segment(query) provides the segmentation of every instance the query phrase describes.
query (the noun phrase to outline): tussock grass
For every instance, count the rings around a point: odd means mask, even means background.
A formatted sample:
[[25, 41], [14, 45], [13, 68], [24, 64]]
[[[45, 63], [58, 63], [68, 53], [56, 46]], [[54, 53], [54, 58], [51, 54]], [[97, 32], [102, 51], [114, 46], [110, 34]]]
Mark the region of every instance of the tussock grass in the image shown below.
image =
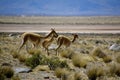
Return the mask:
[[119, 64], [120, 62], [120, 56], [119, 54], [116, 58], [116, 60]]
[[95, 64], [96, 65], [94, 65], [87, 70], [87, 74], [90, 80], [96, 80], [96, 78], [101, 76], [105, 75], [105, 72], [103, 68]]
[[[1, 78], [3, 78], [4, 80], [4, 76], [8, 78], [11, 78], [14, 74], [14, 70], [9, 66], [4, 66], [0, 67], [0, 72], [1, 76], [0, 74]], [[2, 80], [3, 79], [1, 79], [1, 80]]]
[[82, 80], [81, 75], [79, 72], [76, 72], [74, 75], [75, 80]]
[[20, 55], [16, 52], [18, 51], [12, 50], [11, 53], [13, 57], [14, 58], [18, 58], [19, 56]]
[[27, 59], [25, 54], [19, 54], [18, 59], [20, 62], [25, 62], [26, 60]]
[[63, 50], [60, 54], [61, 56], [67, 58], [71, 59], [72, 57], [75, 53], [71, 50]]
[[86, 67], [87, 63], [95, 60], [90, 56], [86, 54], [74, 54], [72, 58], [72, 62], [74, 66], [79, 67]]
[[48, 71], [49, 73], [50, 69], [48, 66], [49, 65], [39, 65], [32, 70], [36, 72], [37, 71]]
[[94, 48], [92, 52], [93, 57], [94, 56], [98, 56], [96, 57], [102, 58], [106, 56], [106, 55], [101, 49], [97, 47], [98, 48]]
[[69, 72], [70, 71], [65, 68], [56, 68], [55, 71], [55, 75], [59, 78], [64, 78], [62, 80], [64, 79], [65, 80], [66, 77], [66, 80], [69, 73]]
[[41, 50], [35, 49], [32, 49], [28, 50], [28, 53], [33, 55], [36, 54], [41, 54]]
[[116, 75], [120, 77], [120, 64], [115, 62], [112, 62], [108, 65], [110, 70], [109, 70], [111, 75], [114, 76]]
[[108, 63], [112, 61], [112, 57], [108, 55], [104, 57], [103, 56], [103, 61], [106, 63]]

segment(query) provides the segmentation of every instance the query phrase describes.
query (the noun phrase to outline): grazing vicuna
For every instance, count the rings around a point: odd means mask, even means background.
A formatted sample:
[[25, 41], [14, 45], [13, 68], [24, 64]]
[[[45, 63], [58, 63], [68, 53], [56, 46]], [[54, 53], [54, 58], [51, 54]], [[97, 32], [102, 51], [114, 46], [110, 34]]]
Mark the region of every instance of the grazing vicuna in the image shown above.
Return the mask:
[[20, 52], [21, 48], [28, 42], [26, 41], [30, 41], [34, 46], [35, 47], [39, 45], [41, 43], [42, 43], [43, 40], [51, 36], [51, 35], [58, 36], [58, 35], [54, 29], [51, 29], [51, 32], [46, 36], [42, 36], [38, 34], [29, 32], [26, 32], [21, 35], [22, 37], [22, 43], [20, 47], [19, 48], [18, 52]]
[[76, 40], [77, 37], [78, 39], [78, 35], [76, 34], [72, 34], [74, 37], [72, 41], [67, 37], [62, 35], [59, 35], [57, 39], [57, 43], [58, 47], [56, 49], [56, 56], [58, 52], [58, 50], [62, 45], [66, 45], [64, 46], [69, 47], [71, 44], [72, 43]]

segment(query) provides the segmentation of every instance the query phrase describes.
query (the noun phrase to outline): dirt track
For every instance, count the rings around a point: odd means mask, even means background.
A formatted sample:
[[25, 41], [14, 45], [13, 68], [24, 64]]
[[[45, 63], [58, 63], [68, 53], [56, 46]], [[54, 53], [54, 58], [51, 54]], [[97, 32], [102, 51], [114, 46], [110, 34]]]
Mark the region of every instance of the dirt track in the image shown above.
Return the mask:
[[0, 32], [47, 32], [51, 29], [49, 28], [55, 28], [57, 32], [64, 32], [68, 33], [66, 32], [71, 33], [69, 32], [73, 33], [71, 32], [84, 33], [120, 33], [120, 25], [47, 25], [33, 24], [0, 24]]

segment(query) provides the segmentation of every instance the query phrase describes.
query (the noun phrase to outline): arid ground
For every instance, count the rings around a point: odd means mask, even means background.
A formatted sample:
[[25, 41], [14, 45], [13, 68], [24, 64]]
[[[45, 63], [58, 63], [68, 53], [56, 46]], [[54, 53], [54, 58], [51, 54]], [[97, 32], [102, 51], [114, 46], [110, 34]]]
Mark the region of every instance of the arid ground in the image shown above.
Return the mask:
[[50, 32], [48, 31], [52, 28], [55, 28], [56, 31], [60, 33], [120, 33], [120, 25], [47, 25], [33, 24], [0, 24], [0, 32]]

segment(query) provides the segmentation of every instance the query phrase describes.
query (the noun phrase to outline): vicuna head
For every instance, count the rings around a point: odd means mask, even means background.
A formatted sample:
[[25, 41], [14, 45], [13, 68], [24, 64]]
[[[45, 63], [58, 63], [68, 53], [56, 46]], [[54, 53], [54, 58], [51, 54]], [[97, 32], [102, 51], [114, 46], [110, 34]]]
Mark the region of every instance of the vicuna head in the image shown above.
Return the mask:
[[56, 29], [51, 28], [51, 30], [50, 34], [54, 34], [53, 35], [56, 39], [58, 36], [58, 35], [55, 30]]

